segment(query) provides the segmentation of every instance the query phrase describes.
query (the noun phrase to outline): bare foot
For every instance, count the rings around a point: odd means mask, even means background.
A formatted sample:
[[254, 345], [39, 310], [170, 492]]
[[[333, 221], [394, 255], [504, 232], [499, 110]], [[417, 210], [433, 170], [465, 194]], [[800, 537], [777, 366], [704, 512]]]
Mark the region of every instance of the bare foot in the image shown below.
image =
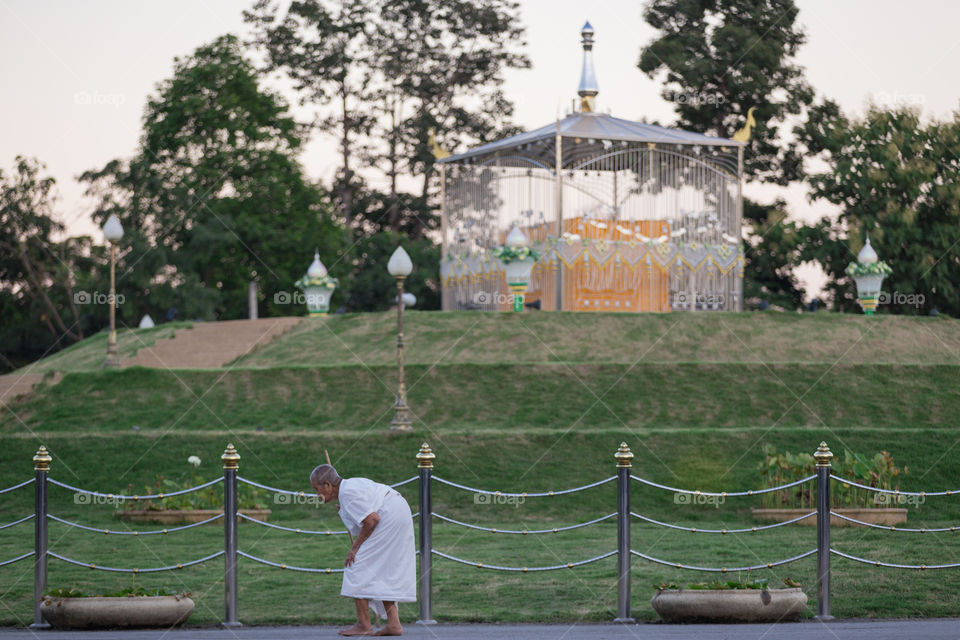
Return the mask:
[[373, 635], [380, 636], [401, 636], [403, 632], [402, 626], [398, 625], [394, 626], [388, 624], [382, 628]]
[[362, 626], [358, 623], [349, 628], [337, 631], [340, 636], [357, 636], [374, 635], [374, 628], [371, 626]]

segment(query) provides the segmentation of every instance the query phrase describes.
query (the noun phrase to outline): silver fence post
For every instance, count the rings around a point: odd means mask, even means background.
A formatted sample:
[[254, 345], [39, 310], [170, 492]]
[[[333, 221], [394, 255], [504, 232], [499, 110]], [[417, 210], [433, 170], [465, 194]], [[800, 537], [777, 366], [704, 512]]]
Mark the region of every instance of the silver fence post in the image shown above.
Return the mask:
[[47, 629], [51, 627], [43, 618], [41, 607], [43, 595], [47, 585], [47, 552], [48, 538], [47, 519], [48, 497], [48, 485], [47, 480], [52, 459], [45, 447], [41, 446], [33, 458], [35, 475], [35, 539], [34, 562], [34, 620], [30, 627], [32, 629]]
[[229, 444], [222, 455], [224, 479], [224, 524], [225, 546], [225, 572], [224, 576], [225, 592], [225, 619], [220, 626], [224, 628], [235, 628], [243, 626], [237, 619], [237, 528], [238, 524], [237, 507], [237, 479], [240, 456], [232, 444]]
[[617, 467], [618, 511], [618, 614], [614, 621], [622, 623], [631, 623], [635, 622], [630, 613], [631, 579], [630, 530], [630, 489], [632, 461], [634, 456], [625, 442], [622, 442], [618, 450], [614, 455]]
[[433, 464], [435, 455], [427, 443], [423, 443], [416, 457], [418, 463], [419, 481], [419, 566], [420, 614], [416, 624], [437, 624], [432, 617], [432, 501], [431, 483]]
[[831, 522], [830, 505], [830, 481], [832, 453], [825, 442], [821, 443], [814, 455], [816, 462], [817, 488], [817, 532], [818, 540], [817, 553], [818, 563], [817, 586], [817, 614], [815, 618], [819, 620], [832, 620], [834, 616], [830, 615], [830, 526]]

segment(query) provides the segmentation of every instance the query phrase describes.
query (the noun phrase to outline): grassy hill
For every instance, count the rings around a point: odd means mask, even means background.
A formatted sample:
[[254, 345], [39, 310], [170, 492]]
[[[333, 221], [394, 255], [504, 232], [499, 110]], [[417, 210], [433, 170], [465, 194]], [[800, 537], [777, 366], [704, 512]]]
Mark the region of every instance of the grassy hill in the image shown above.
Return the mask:
[[[911, 468], [899, 481], [902, 490], [960, 489], [960, 365], [960, 322], [945, 318], [864, 317], [832, 314], [687, 314], [641, 315], [550, 313], [511, 314], [410, 312], [406, 317], [409, 402], [417, 417], [414, 435], [388, 434], [395, 377], [395, 317], [392, 313], [334, 316], [302, 324], [220, 370], [99, 369], [105, 345], [101, 334], [32, 366], [33, 371], [64, 372], [0, 413], [0, 489], [30, 477], [33, 451], [43, 442], [54, 454], [52, 476], [70, 484], [108, 491], [141, 490], [159, 475], [183, 475], [188, 455], [200, 455], [204, 478], [219, 475], [218, 457], [228, 441], [241, 450], [241, 475], [282, 488], [305, 488], [305, 476], [327, 449], [343, 473], [394, 482], [414, 474], [416, 448], [426, 439], [437, 453], [437, 474], [471, 486], [515, 491], [561, 489], [613, 475], [613, 453], [622, 439], [636, 452], [635, 473], [674, 486], [718, 491], [759, 487], [763, 444], [791, 452], [812, 452], [823, 439], [836, 451], [891, 451], [897, 464]], [[568, 572], [523, 575], [491, 573], [437, 559], [435, 563], [435, 613], [440, 620], [607, 620], [616, 604], [613, 559]], [[960, 574], [882, 570], [834, 559], [834, 613], [839, 616], [952, 616], [960, 605]], [[248, 623], [337, 621], [349, 618], [351, 606], [337, 597], [340, 581], [273, 570], [244, 561], [241, 567], [241, 620]], [[523, 566], [558, 564], [605, 552], [615, 547], [613, 521], [546, 538], [495, 536], [436, 523], [437, 549], [479, 562]], [[636, 524], [633, 547], [658, 557], [708, 565], [754, 564], [805, 551], [815, 545], [815, 530], [790, 527], [763, 534], [703, 537]], [[611, 485], [579, 494], [503, 507], [484, 506], [449, 488], [436, 489], [434, 510], [463, 521], [496, 527], [548, 527], [581, 522], [613, 511], [616, 494]], [[219, 527], [204, 527], [144, 544], [141, 537], [110, 538], [51, 525], [58, 552], [93, 563], [148, 566], [181, 561], [216, 551], [223, 538]], [[834, 532], [834, 547], [865, 557], [916, 563], [959, 562], [955, 533], [919, 536], [848, 528]], [[308, 566], [338, 566], [344, 540], [305, 538], [243, 525], [240, 548], [270, 559]], [[633, 510], [687, 526], [750, 526], [755, 499], [730, 500], [719, 508], [678, 506], [669, 494], [636, 488]], [[222, 562], [178, 573], [136, 577], [136, 584], [187, 586], [199, 602], [193, 622], [215, 622], [222, 611]], [[22, 624], [31, 612], [29, 562], [0, 568], [0, 624]], [[647, 601], [652, 583], [698, 581], [705, 577], [637, 561], [634, 571], [634, 610], [640, 619], [652, 618]], [[51, 513], [105, 528], [119, 527], [108, 506], [81, 505], [60, 488], [51, 493]], [[126, 587], [130, 579], [51, 562], [51, 586]], [[960, 502], [950, 496], [910, 507], [911, 527], [960, 525]], [[333, 511], [273, 502], [273, 522], [303, 528], [337, 527]], [[30, 524], [0, 530], [0, 561], [32, 548]], [[24, 490], [0, 497], [0, 525], [30, 513], [32, 493]], [[145, 333], [120, 332], [121, 353], [191, 327], [167, 324]], [[815, 598], [813, 558], [770, 573], [771, 583], [790, 575]], [[404, 494], [415, 504], [415, 484]], [[324, 602], [322, 617], [311, 603]]]
[[[406, 362], [420, 364], [470, 364], [548, 362], [620, 363], [739, 362], [747, 363], [942, 364], [957, 365], [960, 359], [960, 321], [944, 318], [881, 316], [874, 318], [835, 314], [701, 314], [529, 313], [525, 314], [485, 313], [435, 313], [414, 311], [405, 313]], [[314, 366], [347, 364], [392, 365], [395, 361], [395, 317], [392, 313], [330, 317], [314, 323], [307, 323], [232, 364], [243, 367]]]
[[[957, 365], [960, 361], [960, 321], [944, 317], [864, 316], [833, 314], [724, 313], [630, 314], [598, 313], [533, 313], [517, 314], [469, 312], [449, 313], [407, 311], [405, 315], [406, 361], [411, 364], [441, 364], [600, 363], [607, 364], [715, 362]], [[231, 363], [227, 368], [315, 367], [351, 365], [394, 365], [396, 356], [396, 315], [392, 313], [334, 315], [305, 322], [252, 353]], [[103, 332], [22, 369], [18, 373], [101, 371], [107, 333]], [[131, 356], [158, 340], [190, 329], [194, 323], [182, 322], [161, 325], [152, 329], [118, 330], [118, 345], [121, 357]]]

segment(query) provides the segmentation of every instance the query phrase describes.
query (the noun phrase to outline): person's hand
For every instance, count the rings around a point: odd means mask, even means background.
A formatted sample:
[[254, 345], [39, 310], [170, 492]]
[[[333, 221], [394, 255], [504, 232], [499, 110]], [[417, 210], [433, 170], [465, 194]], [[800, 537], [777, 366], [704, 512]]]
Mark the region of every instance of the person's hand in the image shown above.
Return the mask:
[[356, 552], [352, 547], [347, 554], [345, 563], [345, 567], [350, 567], [354, 563], [356, 556]]
[[339, 513], [340, 509], [340, 506], [339, 501], [336, 505], [336, 509]]

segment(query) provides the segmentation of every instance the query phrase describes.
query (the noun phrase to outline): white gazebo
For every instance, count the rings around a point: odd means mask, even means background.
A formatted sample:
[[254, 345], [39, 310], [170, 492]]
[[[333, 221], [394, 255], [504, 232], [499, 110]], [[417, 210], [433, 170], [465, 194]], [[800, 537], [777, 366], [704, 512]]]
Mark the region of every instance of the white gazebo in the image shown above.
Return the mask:
[[490, 254], [514, 226], [519, 226], [539, 255], [524, 300], [547, 310], [649, 311], [742, 309], [743, 250], [741, 240], [743, 142], [622, 119], [594, 111], [598, 89], [592, 60], [593, 30], [588, 22], [581, 32], [584, 55], [579, 92], [580, 108], [555, 123], [441, 159], [443, 252], [441, 262], [443, 309], [508, 309], [509, 299], [502, 264]]

